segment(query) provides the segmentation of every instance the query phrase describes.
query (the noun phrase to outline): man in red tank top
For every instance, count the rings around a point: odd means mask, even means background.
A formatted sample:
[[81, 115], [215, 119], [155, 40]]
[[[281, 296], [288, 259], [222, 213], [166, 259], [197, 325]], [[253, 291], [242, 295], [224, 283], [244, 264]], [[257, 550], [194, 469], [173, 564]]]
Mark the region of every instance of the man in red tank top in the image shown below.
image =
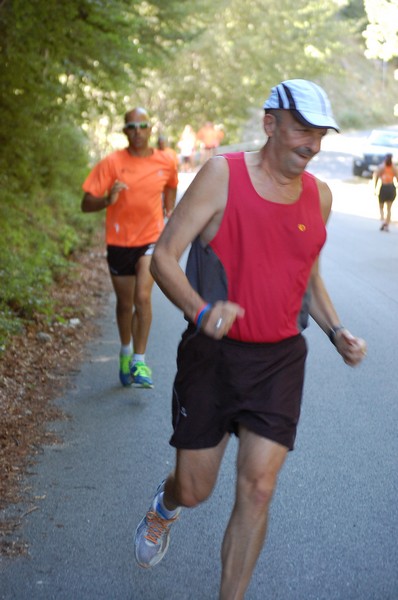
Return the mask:
[[[170, 528], [178, 517], [182, 507], [193, 507], [206, 500], [212, 492], [230, 435], [234, 432], [239, 438], [236, 496], [222, 546], [222, 569], [219, 599], [238, 600], [243, 598], [265, 538], [269, 508], [279, 472], [289, 451], [293, 449], [300, 408], [307, 345], [297, 323], [301, 303], [307, 288], [311, 288], [310, 313], [349, 366], [360, 364], [366, 350], [365, 341], [354, 336], [342, 325], [323, 283], [319, 270], [318, 256], [325, 239], [325, 225], [331, 210], [332, 197], [328, 185], [304, 172], [310, 160], [319, 152], [322, 139], [330, 128], [338, 130], [325, 92], [311, 81], [289, 80], [274, 87], [266, 103], [263, 125], [268, 141], [259, 152], [212, 157], [201, 169], [170, 219], [154, 251], [151, 268], [155, 280], [171, 301], [183, 311], [189, 323], [178, 348], [177, 371], [173, 391], [173, 433], [170, 442], [176, 449], [176, 467], [159, 486], [147, 513], [137, 527], [135, 538], [135, 556], [140, 567], [152, 567], [162, 559], [168, 549]], [[179, 259], [191, 243], [191, 251], [185, 276], [179, 265]]]

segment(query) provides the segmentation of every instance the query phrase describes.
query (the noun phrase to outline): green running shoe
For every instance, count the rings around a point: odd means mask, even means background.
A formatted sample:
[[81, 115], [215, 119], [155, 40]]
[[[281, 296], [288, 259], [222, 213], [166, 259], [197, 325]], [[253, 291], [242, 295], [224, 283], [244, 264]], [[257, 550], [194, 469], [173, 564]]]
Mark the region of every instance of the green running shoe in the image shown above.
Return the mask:
[[131, 369], [131, 373], [134, 387], [153, 388], [153, 384], [151, 376], [152, 376], [152, 371], [144, 362], [138, 361], [132, 365]]
[[119, 379], [121, 383], [124, 387], [128, 387], [132, 385], [133, 381], [131, 370], [132, 355], [120, 355]]

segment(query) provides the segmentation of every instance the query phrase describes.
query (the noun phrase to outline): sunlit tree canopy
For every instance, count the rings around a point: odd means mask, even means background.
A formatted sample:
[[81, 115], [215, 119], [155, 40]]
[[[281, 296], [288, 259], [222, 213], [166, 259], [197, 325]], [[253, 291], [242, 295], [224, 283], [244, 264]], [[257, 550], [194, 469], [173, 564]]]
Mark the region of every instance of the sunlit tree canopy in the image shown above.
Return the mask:
[[364, 33], [367, 48], [365, 53], [367, 57], [373, 59], [378, 58], [384, 61], [389, 61], [394, 57], [398, 56], [398, 0], [364, 0], [365, 7], [369, 22]]

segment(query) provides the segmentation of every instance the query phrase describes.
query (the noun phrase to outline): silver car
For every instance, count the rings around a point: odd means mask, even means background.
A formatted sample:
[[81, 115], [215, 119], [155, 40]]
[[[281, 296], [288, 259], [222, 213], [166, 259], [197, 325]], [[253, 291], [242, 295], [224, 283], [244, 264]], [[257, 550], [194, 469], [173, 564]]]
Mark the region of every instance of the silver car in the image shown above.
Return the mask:
[[393, 162], [398, 165], [398, 131], [390, 130], [373, 130], [366, 143], [362, 156], [358, 157], [354, 157], [353, 164], [353, 175], [358, 176], [371, 176], [372, 174], [384, 159], [387, 153], [393, 153]]

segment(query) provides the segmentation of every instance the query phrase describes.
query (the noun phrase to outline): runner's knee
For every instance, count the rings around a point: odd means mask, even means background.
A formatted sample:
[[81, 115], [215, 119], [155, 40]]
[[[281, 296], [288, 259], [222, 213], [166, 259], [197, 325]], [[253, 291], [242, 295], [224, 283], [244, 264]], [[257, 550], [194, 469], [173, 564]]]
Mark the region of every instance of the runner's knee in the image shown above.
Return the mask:
[[174, 495], [179, 506], [183, 506], [189, 508], [193, 508], [204, 502], [209, 496], [212, 490], [207, 487], [209, 486], [201, 485], [196, 485], [192, 482], [180, 482], [176, 481], [174, 487]]
[[238, 498], [242, 498], [251, 506], [251, 510], [261, 512], [268, 507], [272, 499], [276, 485], [276, 476], [268, 472], [265, 472], [261, 474], [249, 474], [243, 473], [239, 474], [237, 483], [238, 487]]

